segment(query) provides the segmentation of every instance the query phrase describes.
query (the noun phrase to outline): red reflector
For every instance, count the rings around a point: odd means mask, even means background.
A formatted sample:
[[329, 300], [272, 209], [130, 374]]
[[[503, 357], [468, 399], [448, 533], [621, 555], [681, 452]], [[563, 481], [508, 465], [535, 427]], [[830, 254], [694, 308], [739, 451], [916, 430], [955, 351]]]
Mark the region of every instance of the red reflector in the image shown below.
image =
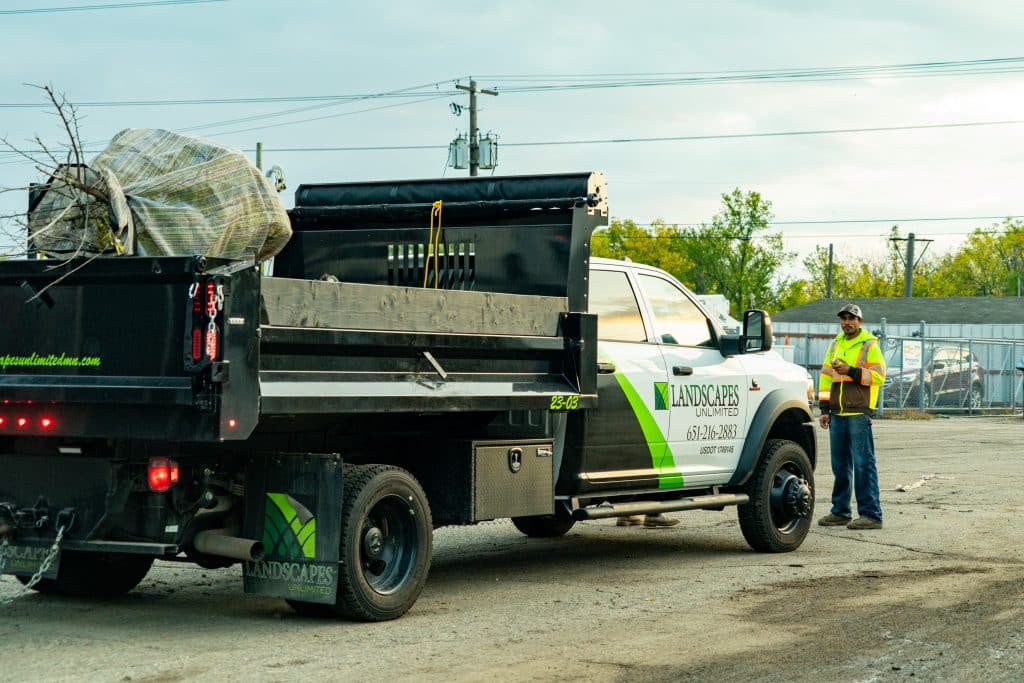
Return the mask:
[[1, 426], [5, 425], [6, 421], [6, 418], [2, 417], [0, 417], [0, 426]]
[[49, 417], [44, 417], [40, 419], [40, 427], [44, 429], [48, 429], [54, 426], [54, 422], [53, 418]]
[[215, 326], [211, 325], [206, 332], [206, 344], [205, 348], [206, 356], [212, 360], [216, 360], [218, 349], [218, 332]]
[[198, 361], [202, 358], [203, 346], [203, 338], [202, 331], [196, 327], [192, 332], [191, 356], [193, 361]]
[[[237, 424], [237, 420], [233, 418], [230, 418], [227, 423], [228, 427], [232, 429], [236, 428]], [[0, 422], [1, 425], [3, 423], [1, 422]]]
[[20, 427], [24, 427], [28, 423], [28, 419], [23, 417], [21, 417], [17, 419], [17, 426]]
[[170, 489], [171, 486], [179, 480], [179, 468], [178, 463], [168, 458], [162, 457], [151, 457], [149, 461], [148, 470], [148, 482], [150, 490], [156, 492], [164, 492]]

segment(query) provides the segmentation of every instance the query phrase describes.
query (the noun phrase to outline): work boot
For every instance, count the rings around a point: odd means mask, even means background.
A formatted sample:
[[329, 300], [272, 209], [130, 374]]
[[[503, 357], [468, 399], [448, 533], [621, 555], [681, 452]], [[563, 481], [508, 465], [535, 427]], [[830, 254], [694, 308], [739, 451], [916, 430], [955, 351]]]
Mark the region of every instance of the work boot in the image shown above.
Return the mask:
[[819, 519], [817, 523], [821, 526], [848, 526], [851, 522], [851, 518], [830, 513], [829, 514]]
[[644, 524], [644, 518], [640, 515], [631, 515], [633, 516], [619, 517], [616, 522], [616, 526], [625, 527]]
[[850, 522], [846, 525], [848, 529], [855, 530], [866, 530], [881, 529], [883, 525], [881, 521], [866, 517], [858, 517], [857, 519]]
[[660, 514], [650, 514], [645, 517], [643, 524], [645, 528], [657, 528], [670, 527], [680, 523], [679, 519], [665, 517]]

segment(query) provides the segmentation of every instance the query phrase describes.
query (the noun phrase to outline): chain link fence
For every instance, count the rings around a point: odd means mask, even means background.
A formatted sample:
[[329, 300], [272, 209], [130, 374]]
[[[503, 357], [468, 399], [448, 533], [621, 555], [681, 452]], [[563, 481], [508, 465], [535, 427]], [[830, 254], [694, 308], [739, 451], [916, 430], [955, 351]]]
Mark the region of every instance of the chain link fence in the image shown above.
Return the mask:
[[[1024, 340], [1017, 340], [928, 336], [924, 325], [907, 335], [887, 335], [883, 326], [878, 335], [887, 366], [886, 381], [879, 394], [878, 412], [900, 411], [953, 412], [968, 414], [993, 414], [1020, 413], [1024, 407]], [[824, 354], [834, 334], [785, 334], [785, 345], [789, 358], [808, 369], [817, 384]]]

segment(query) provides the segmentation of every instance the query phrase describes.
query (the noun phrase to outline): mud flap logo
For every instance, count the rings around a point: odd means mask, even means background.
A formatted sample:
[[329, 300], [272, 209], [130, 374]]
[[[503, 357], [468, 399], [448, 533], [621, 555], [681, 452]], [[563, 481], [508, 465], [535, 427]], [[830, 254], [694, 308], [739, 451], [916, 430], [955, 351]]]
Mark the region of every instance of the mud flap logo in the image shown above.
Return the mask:
[[315, 515], [294, 497], [285, 493], [267, 492], [264, 502], [264, 524], [261, 538], [266, 551], [265, 559], [245, 563], [244, 572], [248, 591], [312, 602], [334, 602], [337, 584], [337, 562], [318, 561], [316, 550], [317, 528]]
[[292, 560], [311, 559], [315, 557], [316, 543], [316, 519], [308, 509], [288, 494], [280, 493], [267, 493], [262, 541], [269, 557]]

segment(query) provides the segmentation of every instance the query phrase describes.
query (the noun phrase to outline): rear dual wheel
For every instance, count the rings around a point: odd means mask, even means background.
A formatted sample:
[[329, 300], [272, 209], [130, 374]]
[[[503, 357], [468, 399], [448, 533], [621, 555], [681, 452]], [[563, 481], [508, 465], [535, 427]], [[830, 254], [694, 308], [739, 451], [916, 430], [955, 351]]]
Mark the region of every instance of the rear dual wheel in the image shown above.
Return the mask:
[[414, 604], [423, 589], [431, 563], [432, 543], [432, 523], [429, 505], [425, 493], [412, 475], [403, 469], [382, 465], [346, 465], [343, 474], [340, 559], [337, 598], [332, 606], [288, 600], [289, 604], [301, 614], [316, 616], [336, 616], [359, 621], [375, 622], [398, 618]]

